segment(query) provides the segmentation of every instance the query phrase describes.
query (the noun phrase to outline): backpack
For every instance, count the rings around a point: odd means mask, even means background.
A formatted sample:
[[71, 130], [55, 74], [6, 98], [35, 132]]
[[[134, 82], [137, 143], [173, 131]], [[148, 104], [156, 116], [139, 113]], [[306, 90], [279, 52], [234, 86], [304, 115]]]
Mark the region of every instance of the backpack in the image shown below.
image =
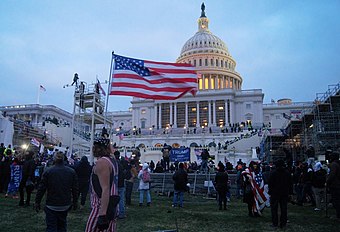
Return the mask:
[[151, 179], [149, 171], [145, 170], [143, 170], [142, 179], [144, 183], [146, 183], [150, 182]]

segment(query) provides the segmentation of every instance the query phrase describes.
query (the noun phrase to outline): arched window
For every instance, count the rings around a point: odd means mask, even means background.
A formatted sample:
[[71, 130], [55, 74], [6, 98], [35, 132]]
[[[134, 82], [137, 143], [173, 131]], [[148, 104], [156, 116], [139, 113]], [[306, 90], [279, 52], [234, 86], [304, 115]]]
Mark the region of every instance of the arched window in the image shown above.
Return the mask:
[[196, 66], [196, 60], [194, 60], [194, 66]]
[[205, 59], [205, 66], [208, 66], [208, 59]]
[[216, 67], [218, 67], [219, 63], [217, 58], [216, 61]]
[[202, 59], [199, 59], [199, 66], [202, 66]]

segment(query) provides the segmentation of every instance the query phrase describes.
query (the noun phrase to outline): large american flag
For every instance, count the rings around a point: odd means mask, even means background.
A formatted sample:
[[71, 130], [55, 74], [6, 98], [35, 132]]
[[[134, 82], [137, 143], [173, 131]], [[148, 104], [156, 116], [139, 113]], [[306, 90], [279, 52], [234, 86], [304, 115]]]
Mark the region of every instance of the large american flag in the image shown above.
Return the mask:
[[110, 86], [110, 95], [122, 95], [138, 97], [147, 99], [164, 100], [173, 100], [181, 97], [185, 94], [189, 92], [193, 95], [195, 95], [197, 88], [197, 75], [195, 67], [189, 64], [179, 63], [170, 63], [150, 61], [131, 58], [113, 54], [114, 63], [112, 79]]

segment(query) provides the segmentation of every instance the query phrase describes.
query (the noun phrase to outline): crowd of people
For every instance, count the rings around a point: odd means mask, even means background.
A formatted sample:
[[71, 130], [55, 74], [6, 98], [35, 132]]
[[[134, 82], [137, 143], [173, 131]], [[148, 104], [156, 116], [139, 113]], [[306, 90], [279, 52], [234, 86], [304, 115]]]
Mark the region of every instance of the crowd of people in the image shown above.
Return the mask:
[[[24, 207], [31, 206], [31, 193], [36, 189], [34, 208], [38, 213], [41, 208], [41, 201], [46, 193], [46, 201], [44, 205], [47, 231], [66, 231], [67, 225], [67, 215], [70, 209], [84, 208], [88, 193], [91, 193], [90, 198], [91, 210], [86, 227], [86, 231], [116, 231], [117, 220], [127, 218], [126, 207], [132, 204], [133, 185], [138, 179], [139, 200], [137, 205], [150, 207], [152, 202], [150, 189], [151, 177], [150, 173], [171, 172], [174, 185], [172, 207], [183, 207], [184, 194], [189, 189], [188, 173], [195, 172], [206, 173], [209, 167], [215, 169], [215, 177], [213, 183], [216, 190], [219, 210], [226, 210], [231, 193], [229, 176], [231, 172], [236, 173], [236, 198], [242, 198], [248, 209], [248, 216], [260, 218], [266, 207], [270, 207], [272, 218], [272, 227], [285, 227], [288, 220], [287, 206], [288, 202], [301, 206], [307, 204], [313, 206], [313, 210], [317, 212], [325, 209], [331, 201], [336, 211], [336, 219], [340, 220], [340, 168], [339, 153], [331, 151], [328, 156], [329, 164], [309, 159], [307, 162], [299, 162], [294, 165], [287, 165], [281, 158], [273, 163], [251, 161], [248, 165], [239, 160], [235, 168], [230, 162], [220, 162], [216, 165], [209, 165], [210, 156], [207, 149], [202, 150], [200, 166], [195, 162], [170, 162], [169, 155], [172, 148], [165, 143], [162, 151], [163, 155], [161, 161], [141, 164], [138, 150], [128, 159], [122, 156], [117, 148], [113, 147], [107, 138], [95, 139], [93, 147], [93, 156], [97, 159], [93, 166], [89, 163], [86, 156], [80, 157], [68, 157], [66, 153], [58, 151], [53, 154], [39, 154], [29, 150], [15, 151], [9, 146], [0, 145], [0, 192], [4, 192], [6, 197], [11, 197], [18, 200], [18, 205]], [[328, 189], [332, 199], [325, 199]], [[78, 202], [80, 197], [80, 208]]]

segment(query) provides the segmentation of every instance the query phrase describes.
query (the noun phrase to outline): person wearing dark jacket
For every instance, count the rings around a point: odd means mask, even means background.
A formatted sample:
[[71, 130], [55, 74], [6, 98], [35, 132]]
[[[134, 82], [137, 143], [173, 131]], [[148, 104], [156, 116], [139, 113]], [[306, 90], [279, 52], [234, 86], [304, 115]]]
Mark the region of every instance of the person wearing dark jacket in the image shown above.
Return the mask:
[[[183, 203], [184, 193], [187, 190], [188, 176], [187, 172], [184, 169], [184, 164], [180, 162], [178, 170], [174, 173], [173, 177], [174, 185], [174, 190], [173, 205], [171, 206], [175, 207], [178, 205], [179, 207], [183, 207]], [[178, 202], [179, 199], [179, 204]]]
[[[35, 176], [34, 174], [36, 166], [34, 161], [33, 158], [34, 153], [31, 151], [27, 151], [25, 155], [25, 160], [23, 164], [22, 173], [22, 178], [19, 185], [19, 191], [20, 197], [19, 206], [29, 206], [30, 202], [31, 194], [34, 189], [34, 184]], [[26, 202], [24, 202], [24, 189], [26, 189]]]
[[64, 165], [64, 154], [61, 152], [57, 152], [54, 156], [54, 160], [55, 164], [44, 172], [40, 183], [37, 192], [35, 200], [35, 211], [39, 213], [41, 201], [46, 191], [47, 193], [46, 201], [44, 209], [46, 217], [45, 221], [47, 226], [46, 231], [67, 231], [67, 216], [69, 209], [73, 206], [74, 211], [77, 207], [78, 193], [78, 181], [76, 172], [71, 168]]
[[79, 186], [79, 195], [81, 198], [80, 205], [80, 209], [82, 209], [84, 207], [89, 189], [89, 183], [90, 177], [92, 170], [92, 168], [88, 161], [88, 158], [85, 156], [83, 156], [78, 164], [76, 165], [75, 170], [77, 174]]
[[228, 174], [229, 173], [225, 172], [225, 168], [223, 164], [221, 163], [219, 163], [218, 168], [218, 172], [216, 173], [215, 180], [215, 187], [218, 193], [219, 206], [219, 210], [222, 210], [222, 203], [223, 201], [224, 210], [228, 209], [227, 208], [227, 199], [228, 183]]
[[119, 202], [118, 219], [122, 219], [126, 218], [125, 211], [125, 181], [124, 168], [122, 162], [122, 161], [120, 158], [120, 153], [117, 149], [114, 153], [114, 155], [117, 161], [118, 167], [118, 191], [120, 198]]
[[330, 156], [330, 172], [327, 178], [326, 182], [327, 186], [329, 189], [331, 194], [332, 200], [333, 205], [336, 210], [336, 217], [339, 221], [340, 217], [340, 168], [339, 153], [333, 152]]
[[322, 166], [321, 162], [317, 162], [314, 167], [314, 171], [312, 177], [312, 186], [314, 194], [316, 205], [316, 209], [315, 207], [314, 211], [318, 211], [322, 209], [322, 205], [321, 204], [322, 200], [326, 200], [324, 199], [325, 193], [325, 187], [327, 171], [326, 170], [322, 168]]
[[272, 227], [278, 227], [278, 206], [280, 205], [281, 216], [280, 219], [280, 227], [283, 228], [286, 226], [287, 220], [287, 211], [288, 197], [291, 191], [290, 187], [291, 185], [291, 176], [288, 170], [284, 166], [284, 161], [280, 159], [274, 163], [276, 167], [272, 172], [269, 178], [268, 186], [269, 190], [271, 210], [272, 220]]

